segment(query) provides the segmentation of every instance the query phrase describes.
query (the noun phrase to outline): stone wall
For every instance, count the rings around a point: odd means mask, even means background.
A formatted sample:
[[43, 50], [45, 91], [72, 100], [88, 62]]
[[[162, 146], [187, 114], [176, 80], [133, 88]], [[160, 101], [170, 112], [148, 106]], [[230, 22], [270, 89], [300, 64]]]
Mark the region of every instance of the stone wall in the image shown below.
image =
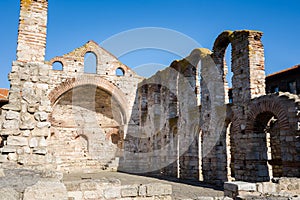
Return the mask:
[[119, 170], [135, 173], [157, 173], [177, 177], [192, 179], [199, 179], [199, 158], [198, 154], [199, 124], [199, 108], [197, 102], [196, 95], [195, 74], [189, 73], [192, 71], [189, 63], [185, 59], [180, 61], [174, 61], [170, 67], [164, 70], [159, 72], [150, 78], [140, 83], [135, 106], [139, 111], [139, 117], [132, 116], [132, 120], [135, 124], [129, 124], [128, 131], [124, 143], [124, 156], [121, 160]]
[[[13, 62], [12, 68], [9, 78], [11, 85], [9, 92], [9, 102], [3, 108], [1, 126], [1, 161], [2, 165], [15, 164], [40, 168], [48, 168], [66, 171], [101, 168], [111, 164], [117, 165], [118, 158], [122, 152], [122, 141], [126, 133], [129, 116], [138, 111], [132, 111], [133, 103], [135, 99], [137, 85], [143, 78], [135, 74], [131, 69], [119, 62], [116, 58], [92, 41], [63, 56], [53, 58], [49, 61], [44, 61], [45, 43], [46, 35], [47, 1], [24, 1], [21, 5], [17, 57], [17, 61]], [[96, 74], [85, 73], [87, 66], [85, 56], [90, 51], [96, 56]], [[63, 66], [62, 70], [54, 70], [51, 64], [57, 61], [61, 62]], [[121, 70], [123, 74], [116, 74], [117, 69]]]
[[[50, 128], [51, 124], [48, 121], [48, 116], [51, 111], [50, 101], [47, 96], [50, 66], [40, 63], [32, 63], [14, 62], [13, 64], [12, 71], [9, 76], [11, 84], [11, 87], [9, 93], [9, 103], [2, 107], [4, 119], [2, 126], [1, 133], [2, 138], [4, 141], [2, 148], [2, 158], [6, 157], [9, 161], [15, 162], [21, 164], [34, 164], [45, 163], [48, 158], [45, 154], [47, 154], [46, 145], [46, 140], [50, 134]], [[31, 146], [29, 142], [35, 140], [36, 145]], [[53, 161], [48, 160], [50, 164]]]
[[[228, 180], [265, 181], [273, 177], [284, 176], [300, 176], [297, 167], [300, 163], [297, 156], [298, 142], [297, 138], [298, 132], [297, 125], [299, 121], [297, 100], [297, 96], [289, 97], [289, 104], [282, 94], [270, 96], [265, 95], [264, 85], [265, 81], [263, 47], [261, 41], [262, 32], [253, 31], [226, 31], [217, 38], [212, 52], [207, 49], [196, 49], [187, 57], [180, 61], [175, 61], [167, 68], [142, 82], [139, 87], [137, 100], [134, 106], [139, 110], [139, 117], [135, 116], [134, 121], [124, 142], [124, 156], [120, 169], [132, 172], [153, 172], [183, 178], [192, 178], [216, 184], [220, 184]], [[230, 42], [232, 46], [233, 96], [233, 103], [229, 103], [227, 94], [228, 88], [226, 78], [227, 68], [224, 61], [225, 51]], [[278, 121], [277, 125], [271, 122], [272, 117]], [[201, 106], [197, 109], [198, 98], [200, 98]], [[201, 80], [196, 76], [200, 70]], [[261, 130], [260, 134], [256, 133], [257, 129]], [[262, 133], [268, 129], [272, 132]], [[189, 128], [179, 129], [185, 126]], [[257, 124], [263, 122], [264, 125]]]
[[155, 199], [172, 200], [172, 186], [167, 184], [156, 183], [133, 185], [121, 185], [121, 182], [117, 179], [108, 179], [104, 178], [99, 180], [83, 180], [77, 181], [65, 182], [66, 187], [68, 191], [68, 199], [80, 200], [91, 199], [130, 199], [134, 200], [145, 199]]
[[168, 200], [172, 199], [172, 186], [168, 184], [157, 183], [126, 185], [121, 184], [120, 180], [113, 178], [108, 178], [80, 180], [64, 181], [62, 180], [63, 174], [51, 171], [35, 171], [23, 169], [0, 169], [0, 198], [7, 200], [28, 200], [32, 199], [49, 200], [76, 200], [99, 199], [132, 199], [136, 200], [143, 199], [159, 199]]
[[268, 182], [252, 183], [239, 181], [235, 182], [226, 182], [224, 185], [224, 195], [231, 198], [236, 199], [267, 199], [265, 198], [272, 199], [299, 199], [299, 195], [300, 191], [299, 187], [300, 183], [298, 178], [279, 178], [272, 181], [274, 182]]

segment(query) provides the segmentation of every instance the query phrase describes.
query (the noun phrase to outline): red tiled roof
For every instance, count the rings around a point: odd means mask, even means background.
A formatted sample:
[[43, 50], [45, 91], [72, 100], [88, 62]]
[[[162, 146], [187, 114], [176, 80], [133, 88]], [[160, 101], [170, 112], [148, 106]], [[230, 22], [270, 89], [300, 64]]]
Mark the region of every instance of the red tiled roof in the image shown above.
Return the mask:
[[8, 96], [8, 89], [2, 88], [0, 88], [0, 100], [7, 100]]
[[275, 76], [276, 75], [290, 71], [295, 69], [300, 68], [300, 64], [298, 65], [296, 65], [290, 68], [289, 68], [276, 72], [269, 75], [266, 76], [268, 77]]

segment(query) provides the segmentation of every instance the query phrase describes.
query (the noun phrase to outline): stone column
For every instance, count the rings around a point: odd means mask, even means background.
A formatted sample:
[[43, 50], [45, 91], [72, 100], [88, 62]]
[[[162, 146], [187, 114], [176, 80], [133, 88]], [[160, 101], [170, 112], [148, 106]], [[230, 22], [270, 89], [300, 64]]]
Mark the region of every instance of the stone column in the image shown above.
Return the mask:
[[17, 55], [17, 61], [13, 62], [11, 72], [9, 75], [10, 84], [9, 97], [9, 103], [3, 107], [3, 113], [4, 119], [3, 124], [0, 130], [0, 134], [3, 141], [1, 148], [1, 162], [12, 162], [24, 165], [33, 165], [37, 167], [46, 168], [46, 163], [52, 162], [47, 150], [47, 140], [50, 135], [50, 128], [51, 124], [48, 121], [48, 115], [51, 111], [50, 101], [48, 97], [49, 91], [49, 79], [51, 66], [44, 64], [44, 60], [46, 41], [47, 5], [47, 0], [21, 0], [20, 16], [18, 40]]
[[263, 32], [243, 30], [234, 32], [231, 40], [232, 48], [232, 66], [233, 76], [232, 80], [233, 102], [232, 108], [234, 115], [232, 134], [231, 134], [235, 148], [234, 160], [235, 176], [236, 180], [246, 180], [249, 175], [246, 170], [251, 167], [251, 163], [247, 161], [246, 155], [247, 149], [250, 149], [249, 143], [251, 142], [251, 135], [247, 135], [246, 130], [248, 106], [252, 99], [265, 94], [265, 82], [264, 59], [264, 49], [261, 41], [262, 33]]
[[17, 61], [28, 62], [44, 62], [46, 43], [47, 20], [47, 16], [48, 0], [21, 0], [20, 5], [21, 3], [19, 22], [18, 40], [17, 53]]

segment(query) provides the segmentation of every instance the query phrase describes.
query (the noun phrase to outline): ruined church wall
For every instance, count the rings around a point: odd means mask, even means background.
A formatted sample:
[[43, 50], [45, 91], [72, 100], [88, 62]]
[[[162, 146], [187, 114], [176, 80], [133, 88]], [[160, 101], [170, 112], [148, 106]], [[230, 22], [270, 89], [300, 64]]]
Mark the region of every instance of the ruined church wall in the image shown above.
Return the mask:
[[[17, 61], [13, 62], [11, 71], [9, 78], [11, 85], [9, 93], [9, 103], [3, 107], [1, 127], [1, 152], [0, 161], [3, 165], [10, 164], [16, 164], [27, 166], [56, 169], [57, 165], [72, 164], [77, 158], [80, 163], [80, 158], [86, 161], [89, 157], [84, 154], [87, 147], [94, 148], [93, 162], [82, 162], [83, 164], [75, 167], [80, 168], [94, 166], [99, 169], [98, 161], [100, 157], [109, 160], [116, 156], [115, 151], [121, 148], [118, 144], [112, 144], [112, 140], [117, 140], [111, 136], [117, 133], [117, 137], [123, 137], [128, 118], [131, 113], [131, 109], [136, 93], [137, 85], [143, 78], [138, 76], [126, 66], [122, 64], [114, 57], [92, 41], [81, 47], [57, 59], [65, 65], [61, 71], [53, 70], [50, 62], [44, 62], [45, 43], [46, 39], [47, 11], [48, 0], [33, 1], [21, 0], [21, 5], [17, 53]], [[109, 93], [113, 100], [107, 104], [116, 108], [123, 107], [119, 110], [110, 112], [122, 113], [124, 119], [116, 125], [113, 121], [114, 119], [106, 119], [110, 126], [106, 128], [108, 135], [98, 133], [98, 138], [90, 138], [91, 141], [95, 141], [93, 145], [89, 143], [84, 136], [77, 138], [80, 134], [76, 127], [59, 127], [55, 130], [56, 123], [52, 124], [51, 117], [55, 108], [56, 103], [75, 87], [83, 87], [87, 85], [94, 85], [94, 88], [100, 88]], [[98, 59], [96, 64], [97, 70], [97, 74], [90, 74], [84, 73], [84, 57], [86, 52], [91, 52], [95, 53]], [[115, 152], [105, 150], [105, 148], [99, 149], [97, 145], [102, 143], [109, 146], [114, 145]], [[116, 76], [115, 70], [121, 67], [124, 73], [123, 76]], [[101, 120], [104, 117], [100, 113], [94, 112], [95, 119]], [[98, 99], [98, 102], [104, 100], [99, 97], [95, 93], [94, 98]], [[62, 157], [66, 158], [71, 163], [64, 163]], [[64, 152], [64, 147], [68, 146], [68, 151]], [[114, 117], [120, 118], [118, 114]], [[82, 95], [86, 95], [83, 91]], [[76, 143], [76, 139], [80, 140]], [[59, 155], [55, 152], [60, 152]]]
[[189, 179], [199, 179], [198, 136], [198, 125], [199, 109], [196, 94], [195, 73], [192, 73], [191, 65], [183, 59], [182, 61], [174, 61], [171, 66], [140, 83], [138, 91], [138, 97], [134, 105], [139, 111], [139, 116], [133, 116], [132, 120], [135, 124], [129, 124], [127, 133], [124, 143], [124, 155], [120, 162], [119, 170], [135, 173], [154, 173]]

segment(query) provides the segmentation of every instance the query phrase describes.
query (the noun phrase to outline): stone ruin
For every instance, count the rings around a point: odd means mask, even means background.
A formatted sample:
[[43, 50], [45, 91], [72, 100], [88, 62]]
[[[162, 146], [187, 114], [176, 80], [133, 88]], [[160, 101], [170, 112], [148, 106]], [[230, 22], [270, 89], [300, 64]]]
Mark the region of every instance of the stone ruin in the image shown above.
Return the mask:
[[[159, 176], [169, 176], [184, 179], [192, 179], [220, 185], [227, 181], [258, 182], [264, 183], [282, 177], [296, 178], [299, 190], [300, 164], [300, 103], [299, 96], [288, 93], [265, 94], [264, 48], [261, 40], [262, 32], [249, 30], [233, 31], [225, 31], [218, 36], [211, 51], [204, 48], [195, 49], [185, 59], [173, 61], [170, 66], [149, 78], [141, 77], [96, 43], [91, 41], [67, 54], [55, 57], [49, 61], [45, 60], [48, 0], [21, 0], [17, 53], [17, 59], [13, 63], [9, 76], [10, 84], [8, 103], [2, 107], [0, 134], [1, 134], [0, 157], [1, 167], [6, 169], [19, 168], [69, 173], [81, 171], [88, 172], [96, 170], [115, 170], [132, 173], [155, 174]], [[228, 71], [224, 58], [229, 43], [232, 47], [231, 55], [232, 87], [232, 103], [228, 97], [228, 84], [225, 77]], [[85, 56], [89, 52], [95, 56], [96, 73], [86, 73]], [[53, 63], [59, 63], [63, 66], [61, 71], [52, 68]]]

